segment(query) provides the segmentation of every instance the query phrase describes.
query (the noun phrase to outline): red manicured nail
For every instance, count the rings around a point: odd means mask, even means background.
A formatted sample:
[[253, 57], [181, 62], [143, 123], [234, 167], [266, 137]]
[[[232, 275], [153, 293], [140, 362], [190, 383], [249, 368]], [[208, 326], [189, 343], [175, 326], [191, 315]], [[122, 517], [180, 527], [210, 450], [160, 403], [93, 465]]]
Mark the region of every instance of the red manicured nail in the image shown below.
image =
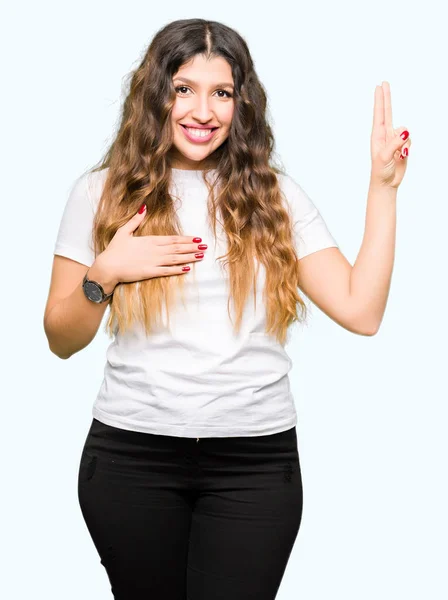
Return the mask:
[[140, 208], [138, 212], [140, 214], [142, 214], [146, 208], [146, 206], [144, 203]]
[[400, 135], [401, 138], [405, 141], [409, 136], [409, 131], [405, 130], [406, 131], [403, 131]]
[[194, 237], [192, 241], [196, 243], [198, 243], [202, 241], [202, 238], [198, 237]]
[[404, 148], [402, 153], [404, 156], [408, 156], [408, 148]]
[[190, 267], [188, 266], [186, 266], [182, 268], [182, 271], [189, 271], [190, 269]]

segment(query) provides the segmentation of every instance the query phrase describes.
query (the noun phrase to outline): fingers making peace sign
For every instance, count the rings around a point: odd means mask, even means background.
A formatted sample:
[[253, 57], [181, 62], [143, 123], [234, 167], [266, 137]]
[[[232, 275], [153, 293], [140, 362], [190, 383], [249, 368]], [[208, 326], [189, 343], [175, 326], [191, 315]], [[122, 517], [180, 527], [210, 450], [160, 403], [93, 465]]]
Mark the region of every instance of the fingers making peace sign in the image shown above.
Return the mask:
[[374, 113], [371, 141], [371, 155], [372, 163], [371, 182], [381, 186], [388, 186], [392, 188], [398, 188], [405, 174], [411, 141], [408, 130], [404, 127], [394, 128], [392, 122], [392, 112], [390, 86], [388, 82], [383, 81], [381, 86], [376, 86], [375, 90]]

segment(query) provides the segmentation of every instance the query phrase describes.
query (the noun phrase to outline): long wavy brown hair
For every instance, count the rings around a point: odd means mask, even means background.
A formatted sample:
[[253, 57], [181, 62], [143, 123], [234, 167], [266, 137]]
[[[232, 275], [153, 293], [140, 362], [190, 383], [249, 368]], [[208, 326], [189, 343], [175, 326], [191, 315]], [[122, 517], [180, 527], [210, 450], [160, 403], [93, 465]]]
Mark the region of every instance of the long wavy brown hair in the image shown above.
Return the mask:
[[[277, 175], [285, 172], [273, 163], [274, 137], [267, 119], [267, 95], [257, 76], [247, 44], [236, 31], [218, 22], [198, 19], [172, 21], [156, 33], [136, 70], [131, 71], [129, 91], [125, 99], [117, 134], [103, 158], [91, 172], [109, 169], [93, 223], [93, 239], [96, 256], [105, 250], [118, 229], [132, 217], [145, 202], [148, 213], [133, 235], [184, 235], [170, 194], [171, 174], [170, 150], [172, 145], [171, 111], [177, 96], [171, 79], [181, 66], [200, 53], [205, 57], [223, 57], [231, 66], [234, 83], [234, 110], [228, 138], [210, 156], [217, 175], [212, 183], [207, 176], [209, 169], [204, 169], [203, 176], [208, 189], [208, 218], [216, 240], [216, 221], [220, 220], [227, 242], [228, 252], [216, 260], [226, 259], [223, 265], [229, 267], [229, 295], [227, 310], [231, 322], [230, 303], [233, 299], [236, 318], [233, 324], [234, 333], [239, 333], [245, 305], [252, 287], [255, 301], [257, 272], [261, 262], [266, 274], [263, 296], [266, 307], [266, 333], [274, 335], [281, 344], [286, 342], [288, 326], [306, 316], [307, 309], [298, 292], [298, 258], [295, 250], [291, 212], [283, 197]], [[124, 332], [137, 321], [142, 323], [148, 336], [161, 322], [164, 303], [169, 326], [169, 311], [176, 293], [183, 293], [183, 278], [192, 274], [156, 277], [136, 282], [118, 283], [112, 298], [106, 330], [110, 335]], [[296, 315], [299, 306], [302, 316]]]

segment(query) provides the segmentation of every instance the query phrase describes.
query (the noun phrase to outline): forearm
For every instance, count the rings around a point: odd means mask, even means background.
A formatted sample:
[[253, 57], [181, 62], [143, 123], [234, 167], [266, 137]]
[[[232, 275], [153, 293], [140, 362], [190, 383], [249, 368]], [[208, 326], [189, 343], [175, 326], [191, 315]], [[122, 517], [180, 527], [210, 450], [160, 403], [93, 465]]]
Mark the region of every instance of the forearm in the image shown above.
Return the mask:
[[364, 236], [360, 250], [352, 269], [350, 280], [350, 295], [358, 313], [369, 330], [377, 331], [384, 315], [390, 287], [395, 255], [396, 229], [396, 206], [397, 188], [375, 186], [370, 182], [367, 204]]
[[[106, 309], [111, 299], [107, 300], [101, 304], [97, 304], [87, 299], [82, 288], [82, 278], [72, 294], [57, 303], [50, 311], [44, 325], [45, 330], [51, 351], [60, 358], [66, 359], [87, 346], [94, 338], [100, 325]], [[106, 294], [112, 291], [116, 285], [96, 261], [89, 269], [89, 279], [99, 282], [103, 287]]]

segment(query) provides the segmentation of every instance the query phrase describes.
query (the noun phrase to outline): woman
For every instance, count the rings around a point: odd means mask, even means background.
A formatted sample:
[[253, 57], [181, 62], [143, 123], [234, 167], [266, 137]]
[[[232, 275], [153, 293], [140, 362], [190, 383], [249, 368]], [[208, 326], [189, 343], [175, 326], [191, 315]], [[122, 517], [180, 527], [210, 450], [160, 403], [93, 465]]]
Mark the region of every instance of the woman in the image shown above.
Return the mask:
[[45, 329], [51, 350], [62, 359], [70, 357], [93, 341], [108, 305], [107, 331], [115, 338], [108, 348], [103, 381], [93, 407], [93, 419], [81, 456], [78, 487], [81, 510], [116, 599], [269, 600], [275, 598], [301, 523], [303, 493], [296, 432], [296, 412], [287, 377], [292, 364], [284, 349], [290, 325], [307, 314], [298, 287], [332, 319], [354, 334], [373, 335], [378, 330], [385, 308], [393, 264], [396, 192], [404, 175], [410, 139], [404, 128], [393, 130], [388, 83], [376, 88], [372, 141], [372, 167], [364, 241], [354, 267], [343, 256], [322, 217], [301, 186], [272, 163], [273, 135], [266, 118], [266, 94], [257, 76], [246, 43], [237, 32], [217, 22], [195, 19], [172, 22], [157, 33], [132, 78], [117, 136], [100, 165], [77, 180], [68, 198], [57, 238], [50, 291], [45, 314]]

